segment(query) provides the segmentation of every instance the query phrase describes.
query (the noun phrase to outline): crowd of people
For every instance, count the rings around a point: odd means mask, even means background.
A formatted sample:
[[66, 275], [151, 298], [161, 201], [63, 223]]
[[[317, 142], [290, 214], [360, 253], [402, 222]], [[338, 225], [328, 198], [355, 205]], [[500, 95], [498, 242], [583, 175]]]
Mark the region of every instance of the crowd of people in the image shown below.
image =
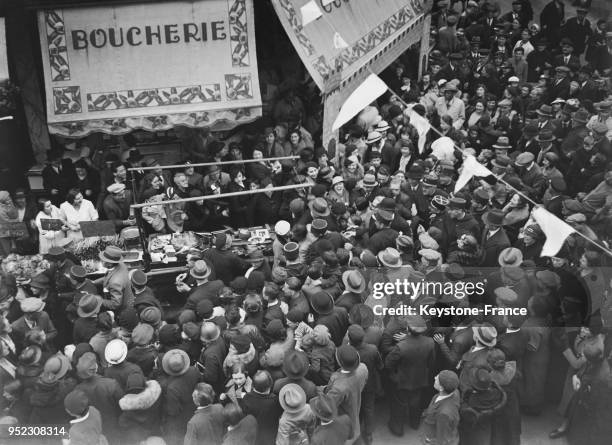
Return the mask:
[[[609, 272], [612, 210], [612, 35], [603, 19], [591, 25], [579, 0], [574, 17], [560, 0], [550, 1], [535, 22], [529, 0], [515, 0], [509, 12], [490, 1], [437, 1], [431, 18], [436, 42], [423, 77], [411, 79], [402, 56], [381, 76], [391, 89], [342, 128], [339, 138], [322, 147], [320, 114], [305, 85], [286, 82], [271, 115], [222, 141], [209, 131], [184, 132], [185, 168], [165, 170], [158, 160], [143, 157], [132, 134], [122, 138], [123, 155], [110, 154], [97, 166], [85, 150], [75, 163], [61, 149], [51, 151], [43, 176], [47, 196], [32, 204], [28, 190], [0, 191], [0, 222], [27, 222], [28, 235], [0, 240], [0, 257], [12, 252], [45, 254], [50, 268], [25, 280], [4, 271], [0, 278], [0, 422], [4, 425], [65, 425], [69, 444], [287, 444], [375, 443], [377, 419], [388, 415], [387, 427], [392, 435], [403, 436], [406, 428], [418, 429], [423, 444], [519, 445], [522, 416], [537, 416], [556, 403], [563, 421], [550, 427], [550, 438], [567, 436], [571, 444], [607, 444], [612, 436], [612, 276]], [[172, 291], [155, 285], [142, 270], [128, 268], [118, 247], [108, 246], [98, 255], [107, 272], [93, 281], [70, 249], [70, 241], [82, 239], [80, 221], [111, 220], [118, 232], [138, 223], [131, 202], [151, 203], [142, 209], [141, 229], [150, 234], [229, 229], [215, 236], [212, 248], [187, 253], [187, 272], [176, 277]], [[546, 237], [532, 215], [535, 202], [580, 232], [569, 237], [555, 257], [540, 256]], [[274, 231], [271, 257], [256, 249], [245, 259], [232, 251], [232, 230], [268, 224]], [[483, 291], [465, 296], [440, 290], [411, 296], [397, 288], [381, 296], [372, 292], [396, 281], [481, 284]], [[487, 306], [525, 309], [524, 313], [434, 316], [392, 311], [403, 307], [480, 308]], [[462, 190], [454, 191], [466, 155], [473, 155], [494, 174], [471, 180]], [[270, 191], [169, 206], [163, 201], [258, 189]], [[292, 190], [276, 191], [275, 185], [305, 184]], [[415, 114], [431, 124], [425, 132], [416, 122]], [[60, 220], [61, 225], [42, 226], [45, 219]], [[191, 166], [201, 162], [221, 163], [205, 168]], [[258, 162], [222, 164], [247, 159]]]

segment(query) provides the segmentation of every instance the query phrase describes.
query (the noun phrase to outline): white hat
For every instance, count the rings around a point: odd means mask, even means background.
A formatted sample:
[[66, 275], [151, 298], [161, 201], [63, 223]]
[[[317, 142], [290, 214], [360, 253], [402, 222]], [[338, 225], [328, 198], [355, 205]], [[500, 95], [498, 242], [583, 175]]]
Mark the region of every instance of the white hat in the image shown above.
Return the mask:
[[371, 131], [368, 135], [366, 142], [368, 144], [372, 144], [382, 139], [382, 135], [377, 131]]
[[563, 104], [567, 102], [564, 99], [560, 98], [556, 98], [555, 100], [550, 103], [553, 104], [561, 103]]
[[516, 76], [511, 76], [508, 80], [508, 82], [520, 82], [520, 79]]
[[332, 187], [339, 183], [345, 182], [342, 176], [336, 176], [332, 178]]
[[384, 120], [382, 120], [377, 124], [376, 131], [386, 131], [390, 129], [391, 128], [389, 124]]
[[105, 357], [106, 361], [110, 364], [120, 364], [125, 360], [128, 350], [126, 343], [120, 339], [113, 339], [106, 345], [105, 352]]
[[107, 187], [107, 191], [112, 194], [115, 194], [123, 192], [126, 188], [125, 184], [121, 183], [113, 183]]
[[281, 220], [276, 223], [274, 227], [274, 231], [277, 235], [281, 236], [285, 236], [289, 233], [291, 228], [290, 223], [284, 220]]

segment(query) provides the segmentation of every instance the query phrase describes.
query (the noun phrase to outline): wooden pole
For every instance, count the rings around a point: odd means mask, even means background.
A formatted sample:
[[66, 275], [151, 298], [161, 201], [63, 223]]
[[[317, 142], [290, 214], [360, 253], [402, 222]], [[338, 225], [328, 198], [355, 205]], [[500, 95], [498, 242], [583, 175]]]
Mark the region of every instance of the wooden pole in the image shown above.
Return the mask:
[[296, 155], [292, 156], [288, 156], [268, 158], [256, 159], [237, 160], [229, 161], [217, 162], [201, 163], [185, 164], [165, 165], [146, 167], [128, 168], [127, 171], [143, 171], [160, 169], [175, 169], [193, 167], [200, 167], [220, 165], [227, 165], [249, 163], [260, 162], [264, 161], [268, 162], [271, 161], [292, 160], [299, 159], [299, 156]]
[[158, 202], [132, 204], [130, 207], [134, 209], [139, 209], [155, 205], [161, 205], [200, 201], [204, 200], [219, 199], [230, 197], [241, 196], [259, 193], [289, 190], [311, 187], [313, 186], [313, 184], [304, 183], [298, 184], [283, 186], [235, 192], [224, 193], [216, 195], [205, 195], [201, 196], [169, 200]]

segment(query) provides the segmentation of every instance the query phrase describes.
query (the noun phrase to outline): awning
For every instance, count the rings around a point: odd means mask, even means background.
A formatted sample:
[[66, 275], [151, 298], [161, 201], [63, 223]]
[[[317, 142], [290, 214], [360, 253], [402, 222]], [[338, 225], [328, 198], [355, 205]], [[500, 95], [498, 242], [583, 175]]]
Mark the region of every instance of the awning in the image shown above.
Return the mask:
[[39, 28], [45, 78], [48, 126], [51, 133], [72, 137], [81, 137], [93, 132], [124, 134], [136, 129], [155, 131], [167, 130], [177, 125], [225, 130], [260, 117], [262, 112], [258, 77], [252, 0], [194, 0], [192, 1], [119, 5], [43, 10], [38, 12]]
[[[416, 42], [421, 41], [422, 53], [428, 48], [429, 38], [431, 0], [271, 0], [283, 26], [310, 74], [323, 93], [325, 100], [323, 131], [323, 140], [325, 147], [332, 136], [331, 126], [343, 102], [350, 94], [372, 72], [379, 73]], [[419, 64], [420, 60], [415, 60], [415, 64]]]

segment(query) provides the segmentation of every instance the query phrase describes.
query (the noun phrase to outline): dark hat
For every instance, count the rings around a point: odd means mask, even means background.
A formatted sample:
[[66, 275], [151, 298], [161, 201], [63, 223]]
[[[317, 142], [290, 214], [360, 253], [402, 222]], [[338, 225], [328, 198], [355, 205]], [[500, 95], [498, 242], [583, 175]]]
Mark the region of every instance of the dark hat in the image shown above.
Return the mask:
[[64, 406], [66, 411], [73, 416], [77, 417], [81, 417], [88, 411], [89, 405], [89, 400], [86, 394], [82, 390], [76, 389], [66, 395], [64, 402]]
[[486, 224], [494, 226], [502, 226], [505, 214], [503, 211], [496, 209], [491, 209], [483, 214], [482, 220]]
[[54, 246], [49, 249], [47, 256], [50, 260], [61, 260], [65, 258], [65, 253], [66, 253], [64, 248], [56, 246]]
[[128, 162], [137, 162], [142, 160], [143, 159], [143, 155], [141, 153], [138, 149], [132, 149], [129, 151], [129, 155], [127, 159]]
[[[182, 325], [182, 332], [191, 340], [198, 340], [200, 336], [200, 326], [193, 322], [188, 322]], [[161, 341], [161, 334], [160, 336], [160, 343]]]
[[543, 237], [544, 234], [541, 228], [536, 224], [531, 224], [525, 228], [523, 233], [535, 239], [539, 239]]
[[250, 348], [251, 344], [251, 340], [249, 336], [244, 334], [238, 334], [240, 335], [233, 336], [230, 341], [231, 345], [235, 348], [238, 354], [242, 354], [247, 352]]
[[539, 115], [543, 116], [552, 117], [552, 107], [549, 105], [544, 104], [540, 106], [540, 108], [535, 112]]
[[320, 291], [311, 296], [311, 304], [315, 312], [320, 315], [327, 315], [333, 312], [334, 306], [334, 302], [332, 296], [328, 292], [324, 291]]
[[114, 263], [112, 264], [119, 263], [122, 259], [122, 251], [119, 247], [113, 246], [107, 246], [104, 251], [99, 253], [99, 258], [103, 261], [109, 263]]
[[288, 378], [293, 379], [299, 379], [303, 377], [308, 371], [309, 365], [309, 361], [307, 355], [303, 351], [299, 351], [292, 349], [285, 354], [283, 361], [282, 369], [284, 373]]
[[357, 324], [353, 324], [348, 327], [347, 333], [350, 343], [354, 345], [358, 345], [362, 343], [365, 336], [365, 331], [361, 325]]
[[143, 271], [139, 269], [135, 269], [131, 274], [131, 281], [134, 286], [141, 287], [145, 286], [147, 283], [147, 276]]
[[462, 54], [460, 53], [451, 53], [449, 57], [452, 60], [462, 60], [464, 58]]
[[43, 273], [39, 273], [39, 274], [35, 276], [31, 279], [30, 286], [31, 287], [39, 289], [49, 289], [51, 288], [51, 284], [50, 279], [47, 275]]
[[422, 178], [424, 174], [424, 170], [421, 166], [413, 164], [409, 169], [407, 173], [407, 177], [410, 179], [420, 179]]
[[164, 354], [162, 361], [162, 367], [165, 373], [171, 376], [178, 376], [182, 375], [186, 373], [190, 366], [190, 359], [188, 355], [185, 351], [177, 349], [172, 349]]
[[146, 379], [142, 373], [134, 372], [129, 374], [126, 380], [126, 392], [129, 394], [134, 394], [142, 392], [146, 387]]
[[574, 47], [574, 43], [569, 38], [565, 37], [560, 42], [560, 46], [564, 46], [566, 45]]
[[286, 243], [283, 247], [283, 251], [285, 256], [287, 260], [292, 261], [298, 259], [299, 255], [299, 246], [297, 243], [293, 242], [288, 242], [290, 243]]
[[431, 206], [435, 209], [442, 211], [447, 207], [449, 203], [449, 199], [446, 197], [442, 195], [435, 195], [432, 199], [430, 203]]
[[555, 69], [556, 72], [562, 72], [569, 73], [571, 71], [569, 67], [565, 66], [557, 66]]
[[457, 389], [459, 385], [459, 379], [456, 373], [451, 370], [442, 370], [438, 375], [438, 379], [439, 383], [442, 387], [446, 393], [451, 393]]
[[99, 296], [91, 294], [86, 294], [81, 297], [78, 304], [77, 311], [78, 316], [82, 318], [87, 318], [95, 316], [99, 313], [102, 302], [102, 300]]
[[321, 394], [323, 395], [311, 399], [309, 403], [312, 410], [315, 415], [324, 422], [328, 422], [333, 420], [336, 416], [337, 410], [335, 402], [326, 394]]
[[294, 214], [298, 214], [302, 213], [305, 207], [305, 205], [304, 200], [303, 200], [299, 198], [294, 198], [296, 199], [291, 200], [289, 207], [290, 207], [290, 211]]
[[[315, 184], [315, 185], [311, 187], [310, 193], [314, 196], [318, 198], [322, 198], [327, 192], [327, 187], [323, 184]], [[325, 175], [320, 175], [323, 176]]]
[[474, 190], [472, 197], [473, 200], [481, 204], [486, 204], [488, 203], [490, 198], [489, 197], [488, 192], [483, 188], [478, 188]]
[[528, 123], [527, 123], [523, 129], [524, 133], [529, 136], [533, 136], [537, 135], [539, 131], [538, 128], [537, 124], [530, 122]]
[[75, 280], [78, 281], [83, 279], [87, 277], [87, 272], [85, 268], [81, 266], [75, 265], [70, 268], [70, 277]]
[[552, 131], [548, 129], [541, 129], [536, 137], [536, 141], [539, 142], [550, 142], [554, 140], [554, 137]]
[[132, 330], [139, 322], [138, 314], [134, 307], [128, 307], [123, 309], [119, 315], [117, 321], [118, 326], [128, 330]]
[[[178, 324], [166, 324], [159, 329], [158, 336], [160, 344], [166, 346], [176, 346], [180, 341], [180, 330]], [[196, 332], [195, 339], [199, 334], [199, 329], [195, 323], [187, 322], [183, 324], [183, 328], [187, 324], [191, 324], [196, 326]]]
[[565, 181], [562, 177], [554, 176], [550, 181], [550, 185], [552, 189], [560, 193], [564, 193], [567, 189], [567, 185]]
[[360, 359], [359, 354], [356, 349], [352, 346], [348, 345], [343, 345], [336, 349], [336, 358], [343, 370], [350, 371], [356, 370], [360, 363]]
[[433, 173], [430, 173], [424, 176], [422, 181], [423, 185], [432, 186], [434, 187], [438, 185], [439, 179], [437, 175]]
[[573, 114], [572, 119], [574, 121], [580, 123], [587, 123], [589, 118], [589, 113], [583, 110], [579, 110]]
[[341, 202], [334, 202], [331, 208], [331, 213], [337, 216], [339, 216], [343, 215], [347, 212], [347, 208], [345, 203]]
[[41, 348], [37, 345], [32, 345], [27, 347], [23, 350], [19, 356], [19, 364], [26, 366], [34, 365], [39, 363], [42, 356], [42, 352]]
[[486, 48], [480, 48], [479, 51], [478, 50], [480, 56], [488, 56], [490, 53], [490, 49]]
[[369, 306], [365, 304], [355, 304], [351, 309], [349, 313], [352, 322], [358, 324], [364, 328], [369, 328], [374, 322], [374, 314], [373, 309]]
[[470, 386], [474, 389], [483, 391], [489, 389], [491, 385], [492, 380], [491, 375], [489, 369], [485, 366], [478, 366], [471, 369], [468, 375]]
[[467, 205], [467, 201], [465, 199], [457, 197], [453, 197], [449, 199], [449, 206], [447, 206], [451, 209], [456, 209], [463, 210], [465, 209]]
[[204, 319], [208, 319], [212, 317], [214, 309], [214, 305], [210, 299], [204, 299], [197, 303], [196, 310], [196, 314], [200, 317]]
[[481, 43], [481, 39], [480, 36], [473, 36], [471, 39], [470, 43], [473, 45], [475, 44], [479, 44]]
[[508, 156], [504, 155], [498, 155], [500, 156], [496, 156], [496, 158], [491, 161], [491, 164], [495, 167], [503, 169], [505, 169], [510, 165], [511, 165], [512, 161]]

